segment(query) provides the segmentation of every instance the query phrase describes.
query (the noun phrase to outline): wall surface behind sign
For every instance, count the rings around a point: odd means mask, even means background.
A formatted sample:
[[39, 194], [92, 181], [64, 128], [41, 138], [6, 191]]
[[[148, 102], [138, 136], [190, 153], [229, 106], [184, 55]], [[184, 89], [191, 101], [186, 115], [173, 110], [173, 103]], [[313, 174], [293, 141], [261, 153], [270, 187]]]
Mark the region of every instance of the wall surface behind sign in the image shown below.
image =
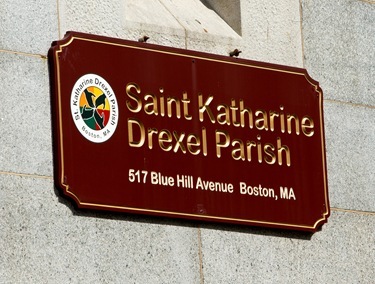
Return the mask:
[[[375, 95], [374, 87], [375, 69], [375, 1], [344, 0], [340, 1], [324, 0], [251, 1], [247, 0], [221, 1], [208, 1], [158, 0], [96, 0], [84, 1], [70, 0], [40, 1], [2, 0], [0, 7], [0, 283], [371, 283], [375, 277]], [[151, 43], [190, 49], [225, 55], [234, 48], [242, 49], [241, 58], [257, 60], [307, 68], [311, 76], [319, 82], [324, 92], [324, 107], [331, 217], [321, 230], [313, 235], [288, 231], [192, 222], [150, 217], [76, 210], [53, 189], [51, 133], [50, 90], [46, 55], [52, 41], [61, 39], [67, 30], [72, 30], [135, 40], [147, 33]]]

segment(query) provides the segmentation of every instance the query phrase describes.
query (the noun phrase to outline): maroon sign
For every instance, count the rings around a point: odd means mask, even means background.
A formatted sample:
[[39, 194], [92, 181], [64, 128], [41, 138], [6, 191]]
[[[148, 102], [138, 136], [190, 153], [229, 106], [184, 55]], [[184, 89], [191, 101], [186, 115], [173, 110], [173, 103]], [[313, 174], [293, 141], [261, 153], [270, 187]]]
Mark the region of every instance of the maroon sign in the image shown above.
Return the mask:
[[53, 43], [48, 55], [51, 73], [55, 179], [56, 185], [81, 208], [89, 208], [211, 221], [312, 231], [316, 231], [329, 217], [322, 102], [322, 92], [317, 82], [310, 78], [305, 69], [277, 65], [129, 41], [73, 32], [69, 32], [63, 40]]

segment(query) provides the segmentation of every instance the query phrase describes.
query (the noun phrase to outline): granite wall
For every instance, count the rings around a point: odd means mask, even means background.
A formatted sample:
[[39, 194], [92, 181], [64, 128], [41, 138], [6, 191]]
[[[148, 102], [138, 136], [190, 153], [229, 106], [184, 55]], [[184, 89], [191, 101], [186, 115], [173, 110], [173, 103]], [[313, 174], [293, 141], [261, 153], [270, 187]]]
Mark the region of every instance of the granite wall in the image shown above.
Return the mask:
[[[0, 5], [0, 278], [1, 283], [372, 283], [375, 276], [375, 97], [375, 1], [339, 0], [313, 0], [261, 1], [239, 0], [227, 1], [139, 0], [85, 1], [69, 0], [39, 1], [3, 0]], [[313, 79], [319, 81], [324, 93], [324, 107], [331, 217], [321, 230], [312, 235], [299, 232], [192, 222], [142, 216], [76, 210], [54, 189], [52, 160], [50, 90], [46, 55], [52, 41], [62, 38], [67, 30], [72, 30], [135, 40], [147, 33], [151, 43], [190, 49], [225, 55], [235, 47], [243, 51], [240, 57], [250, 59], [306, 68]]]

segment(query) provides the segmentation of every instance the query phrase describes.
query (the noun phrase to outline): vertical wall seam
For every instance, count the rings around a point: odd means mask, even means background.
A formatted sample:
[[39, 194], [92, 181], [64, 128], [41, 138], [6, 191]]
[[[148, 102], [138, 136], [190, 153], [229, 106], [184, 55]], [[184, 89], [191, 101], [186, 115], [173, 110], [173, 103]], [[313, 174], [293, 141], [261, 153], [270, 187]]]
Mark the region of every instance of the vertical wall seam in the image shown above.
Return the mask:
[[200, 279], [200, 284], [204, 284], [203, 264], [202, 247], [201, 230], [200, 226], [198, 225], [197, 229], [198, 235], [198, 247], [199, 261]]
[[170, 14], [178, 23], [183, 29], [184, 31], [185, 37], [184, 42], [185, 40], [184, 45], [185, 43], [185, 49], [187, 49], [187, 31], [183, 24], [182, 24], [178, 18], [174, 16], [174, 15], [163, 2], [162, 0], [159, 0], [159, 2]]
[[58, 0], [56, 0], [57, 8], [57, 16], [58, 32], [58, 38], [61, 39], [61, 31], [60, 26], [61, 28], [60, 21], [60, 1]]
[[305, 51], [304, 44], [303, 27], [303, 15], [302, 0], [299, 0], [299, 4], [300, 20], [300, 30], [301, 42], [302, 56], [302, 60], [303, 68], [306, 68], [305, 59]]

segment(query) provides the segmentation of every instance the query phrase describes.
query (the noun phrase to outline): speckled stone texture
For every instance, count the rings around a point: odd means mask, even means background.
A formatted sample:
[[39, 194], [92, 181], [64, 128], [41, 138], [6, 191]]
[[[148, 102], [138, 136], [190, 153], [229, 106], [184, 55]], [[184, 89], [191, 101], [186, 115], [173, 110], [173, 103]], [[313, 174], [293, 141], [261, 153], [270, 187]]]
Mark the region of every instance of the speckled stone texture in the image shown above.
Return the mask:
[[60, 0], [60, 34], [64, 35], [67, 30], [72, 30], [116, 37], [132, 40], [136, 40], [146, 33], [150, 38], [148, 42], [158, 44], [226, 55], [235, 48], [242, 50], [241, 57], [256, 60], [296, 66], [302, 66], [302, 59], [299, 6], [298, 0], [290, 0], [282, 3], [276, 0], [268, 1], [244, 1], [242, 7], [242, 29], [241, 36], [237, 33], [221, 18], [212, 10], [207, 8], [200, 0], [187, 1], [181, 0], [174, 1], [168, 0], [129, 0], [125, 1], [117, 0], [108, 3], [101, 1], [88, 1]]
[[16, 0], [1, 0], [0, 7], [0, 50], [10, 50], [20, 52], [29, 53], [46, 54], [50, 45], [50, 43], [58, 38], [59, 34], [58, 35], [57, 1], [42, 1], [34, 0], [30, 1]]
[[242, 36], [244, 40], [243, 53], [244, 58], [299, 67], [303, 65], [302, 59], [301, 38], [300, 19], [299, 0], [280, 1], [276, 0], [265, 1], [261, 0], [256, 0], [252, 1], [241, 1], [242, 31]]
[[375, 224], [375, 216], [355, 214], [337, 211], [333, 211], [329, 221], [321, 231], [312, 235], [281, 231], [252, 228], [248, 228], [208, 226], [202, 229], [202, 245], [205, 283], [359, 283], [373, 283], [375, 260], [374, 256], [375, 250], [374, 246], [375, 240], [374, 228]]
[[[348, 0], [336, 1], [289, 0], [285, 1], [240, 0], [241, 34], [197, 0], [137, 0], [89, 1], [85, 0], [33, 1], [5, 0], [0, 3], [0, 261], [0, 283], [249, 283], [372, 283], [375, 276], [375, 215], [374, 211], [375, 167], [375, 112], [374, 77], [375, 5], [365, 1]], [[329, 190], [332, 209], [331, 216], [321, 230], [312, 235], [304, 233], [262, 228], [211, 224], [152, 217], [77, 210], [53, 188], [52, 161], [50, 95], [47, 62], [45, 57], [52, 41], [61, 38], [69, 30], [136, 40], [147, 33], [150, 43], [190, 49], [225, 55], [235, 48], [242, 50], [241, 58], [270, 62], [306, 68], [313, 79], [319, 81], [324, 93], [324, 106]]]
[[358, 210], [370, 211], [375, 212], [375, 163], [375, 108], [369, 108], [365, 106], [357, 106], [349, 104], [339, 104], [335, 102], [325, 102], [325, 109], [326, 151], [328, 167], [328, 180], [331, 206], [335, 207]]
[[320, 1], [302, 0], [302, 22], [304, 41], [305, 66], [309, 71], [311, 76], [320, 82], [324, 89], [326, 99], [331, 99], [375, 106], [375, 89], [373, 85], [375, 74], [375, 2], [346, 0], [338, 1], [324, 0]]
[[375, 55], [374, 51], [375, 37], [375, 3], [371, 4], [367, 1], [321, 1], [318, 6], [315, 1], [302, 1], [302, 23], [304, 39], [304, 54], [306, 67], [312, 77], [319, 82], [324, 92], [325, 104], [325, 123], [328, 167], [328, 179], [332, 206], [336, 207], [374, 212], [375, 206], [374, 190], [375, 186], [375, 143], [375, 90], [373, 86], [375, 75]]
[[48, 73], [47, 60], [38, 57], [19, 55], [1, 52], [0, 57], [0, 133], [1, 131], [0, 140], [0, 171], [8, 171], [12, 172], [45, 175], [52, 176], [51, 115]]
[[99, 212], [78, 212], [54, 191], [52, 179], [35, 178], [24, 176], [0, 175], [0, 283], [199, 283], [199, 270], [197, 229], [169, 220], [137, 217], [124, 214], [116, 215]]

